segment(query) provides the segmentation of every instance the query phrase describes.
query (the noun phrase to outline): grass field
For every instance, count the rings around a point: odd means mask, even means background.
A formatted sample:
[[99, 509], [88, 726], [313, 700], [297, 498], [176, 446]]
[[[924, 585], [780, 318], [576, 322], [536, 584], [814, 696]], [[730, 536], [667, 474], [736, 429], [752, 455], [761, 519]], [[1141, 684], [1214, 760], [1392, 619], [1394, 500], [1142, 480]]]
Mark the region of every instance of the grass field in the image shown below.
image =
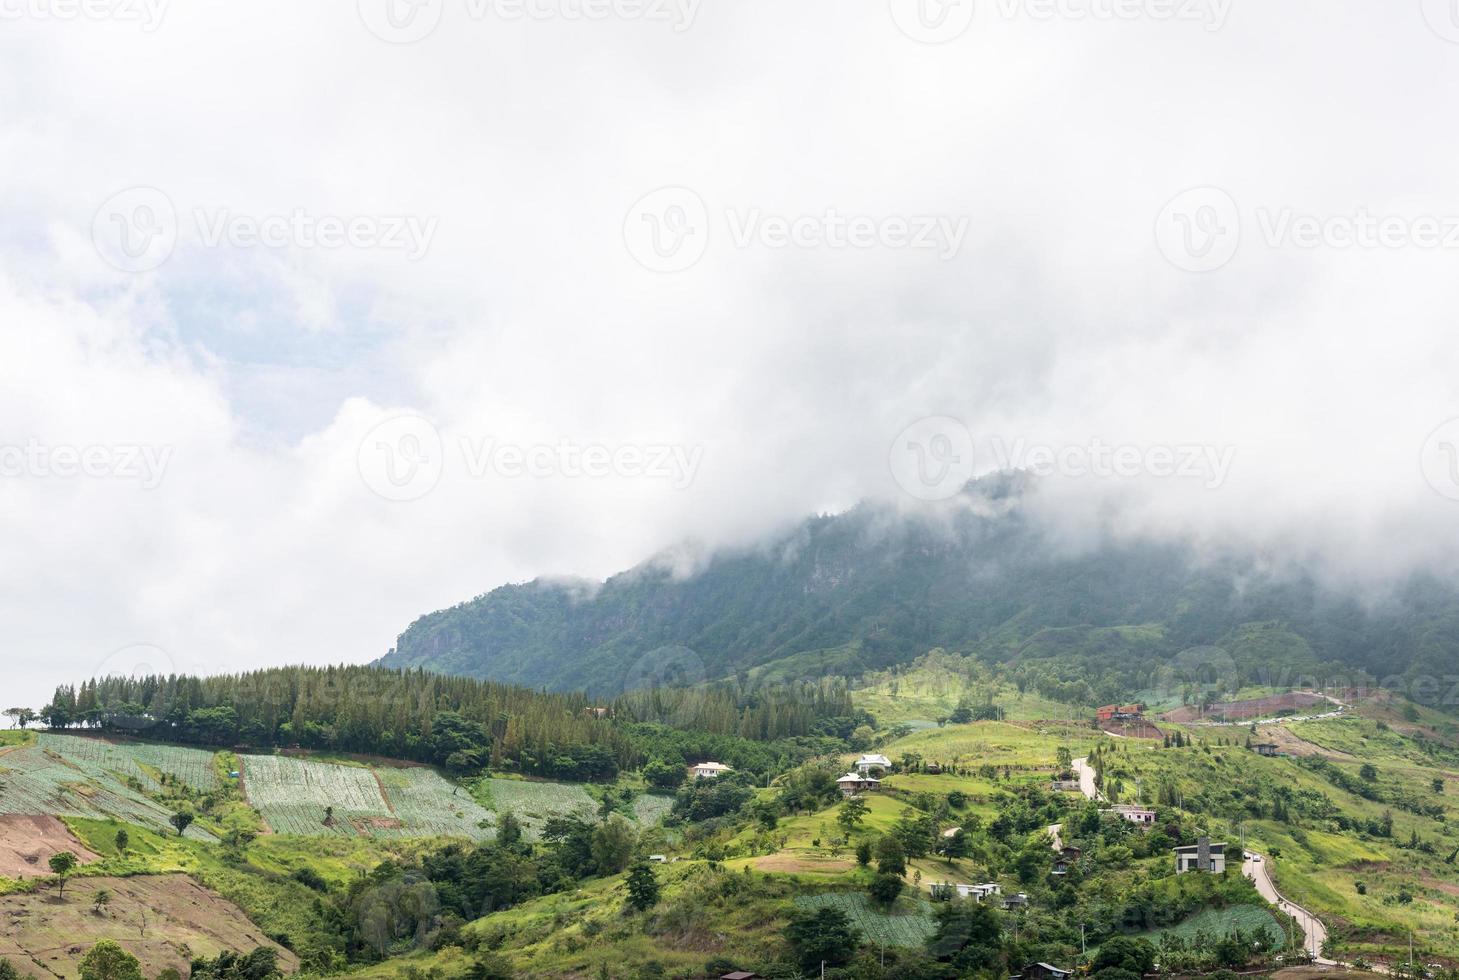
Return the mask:
[[935, 933], [936, 927], [930, 903], [923, 900], [904, 897], [898, 900], [890, 911], [884, 911], [873, 903], [866, 894], [859, 892], [841, 892], [799, 897], [794, 901], [797, 907], [811, 909], [830, 907], [843, 910], [866, 942], [876, 945], [907, 947], [920, 947]]
[[[539, 977], [703, 977], [706, 961], [713, 957], [729, 959], [744, 969], [761, 969], [784, 955], [783, 924], [795, 893], [794, 885], [780, 878], [725, 870], [715, 871], [696, 861], [655, 869], [662, 888], [661, 902], [650, 912], [638, 916], [625, 913], [626, 890], [621, 877], [591, 880], [570, 891], [545, 896], [466, 925], [465, 933], [508, 958], [517, 975]], [[414, 967], [426, 976], [461, 977], [470, 967], [469, 957], [453, 947], [439, 953], [418, 955], [365, 968], [351, 975], [351, 980], [396, 980]], [[663, 973], [643, 969], [654, 963]]]
[[934, 653], [922, 658], [909, 668], [874, 673], [866, 676], [852, 693], [857, 707], [869, 711], [882, 729], [908, 723], [917, 728], [935, 726], [936, 720], [950, 715], [962, 701], [975, 705], [995, 705], [1002, 711], [1004, 720], [1021, 721], [1072, 717], [1076, 720], [1093, 716], [1093, 708], [1078, 708], [1045, 699], [1032, 691], [1020, 692], [1017, 687], [982, 676], [980, 667], [951, 654]]
[[914, 732], [883, 747], [879, 751], [895, 761], [906, 752], [916, 752], [927, 762], [974, 767], [983, 765], [1052, 771], [1058, 745], [1066, 743], [1074, 757], [1085, 755], [1096, 744], [1107, 739], [1086, 725], [1076, 725], [997, 722], [976, 722]]

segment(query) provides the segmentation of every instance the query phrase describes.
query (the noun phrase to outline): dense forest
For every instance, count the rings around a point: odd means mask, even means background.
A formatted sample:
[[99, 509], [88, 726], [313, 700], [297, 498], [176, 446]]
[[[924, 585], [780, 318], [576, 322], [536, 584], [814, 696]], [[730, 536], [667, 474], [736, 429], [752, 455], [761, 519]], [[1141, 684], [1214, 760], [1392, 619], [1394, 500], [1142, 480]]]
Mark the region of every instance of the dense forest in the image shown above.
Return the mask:
[[969, 490], [999, 498], [997, 508], [970, 507], [935, 522], [868, 503], [838, 516], [812, 518], [768, 546], [718, 553], [687, 578], [654, 559], [593, 589], [544, 581], [505, 586], [467, 603], [422, 617], [407, 629], [382, 664], [415, 666], [554, 689], [576, 688], [611, 695], [670, 676], [694, 679], [852, 676], [897, 665], [938, 647], [992, 664], [1016, 665], [1027, 683], [1049, 697], [1074, 703], [1114, 700], [1157, 683], [1195, 649], [1198, 670], [1220, 670], [1231, 680], [1281, 687], [1313, 677], [1320, 683], [1399, 682], [1416, 701], [1439, 701], [1459, 640], [1459, 591], [1428, 578], [1408, 580], [1382, 601], [1328, 591], [1311, 578], [1271, 573], [1272, 563], [1258, 556], [1202, 557], [1178, 546], [1125, 541], [1074, 553], [1021, 513], [1012, 498], [1026, 491], [1016, 480]]
[[381, 755], [435, 763], [461, 773], [490, 768], [565, 779], [606, 780], [651, 758], [690, 761], [696, 752], [711, 750], [760, 771], [811, 755], [868, 719], [854, 711], [846, 685], [832, 682], [746, 687], [725, 683], [689, 689], [646, 689], [603, 704], [581, 695], [535, 691], [504, 684], [411, 670], [343, 666], [273, 668], [249, 673], [202, 678], [188, 676], [108, 677], [60, 687], [38, 716], [54, 729], [83, 727], [211, 746], [297, 747]]

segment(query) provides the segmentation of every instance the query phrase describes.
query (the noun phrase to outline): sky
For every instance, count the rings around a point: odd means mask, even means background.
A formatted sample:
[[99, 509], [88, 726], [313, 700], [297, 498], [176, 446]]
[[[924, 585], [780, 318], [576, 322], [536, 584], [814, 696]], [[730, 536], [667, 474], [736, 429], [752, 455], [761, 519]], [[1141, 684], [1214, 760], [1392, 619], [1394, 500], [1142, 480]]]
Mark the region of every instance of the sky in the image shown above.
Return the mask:
[[1297, 563], [1367, 595], [1419, 568], [1450, 575], [1459, 534], [1459, 128], [1459, 14], [1448, 0], [978, 0], [348, 0], [304, 5], [293, 0], [0, 0], [0, 632], [7, 638], [0, 701], [40, 706], [56, 684], [100, 672], [231, 671], [277, 663], [362, 662], [382, 655], [416, 616], [540, 574], [601, 578], [689, 540], [693, 556], [760, 540], [800, 518], [881, 497], [911, 510], [937, 510], [966, 478], [1016, 465], [1041, 475], [1031, 508], [1075, 545], [1123, 535], [1171, 537]]

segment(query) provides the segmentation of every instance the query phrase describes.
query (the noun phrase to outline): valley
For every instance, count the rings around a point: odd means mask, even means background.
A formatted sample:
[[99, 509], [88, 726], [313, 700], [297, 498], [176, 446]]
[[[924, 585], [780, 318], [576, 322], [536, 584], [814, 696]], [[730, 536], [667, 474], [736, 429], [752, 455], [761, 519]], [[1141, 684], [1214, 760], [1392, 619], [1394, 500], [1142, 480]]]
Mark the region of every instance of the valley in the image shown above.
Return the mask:
[[[1230, 935], [1260, 936], [1255, 961], [1276, 969], [1311, 959], [1404, 972], [1410, 929], [1427, 972], [1459, 967], [1459, 889], [1453, 886], [1459, 842], [1459, 734], [1448, 716], [1388, 696], [1347, 696], [1343, 712], [1233, 725], [1161, 717], [1158, 739], [1101, 732], [1094, 705], [1059, 704], [1020, 690], [973, 661], [937, 650], [913, 664], [854, 681], [844, 722], [825, 716], [823, 736], [760, 739], [712, 733], [719, 724], [743, 731], [743, 722], [684, 714], [677, 729], [628, 720], [637, 695], [609, 704], [596, 726], [616, 732], [625, 763], [611, 776], [590, 782], [523, 777], [486, 728], [451, 747], [499, 758], [486, 772], [324, 749], [197, 748], [114, 733], [9, 732], [0, 762], [0, 897], [0, 955], [32, 977], [71, 977], [79, 955], [37, 932], [38, 913], [75, 915], [88, 937], [114, 937], [155, 972], [195, 957], [273, 946], [286, 973], [450, 977], [482, 968], [520, 976], [702, 976], [737, 965], [768, 975], [797, 954], [792, 925], [829, 914], [858, 937], [845, 962], [886, 958], [907, 976], [980, 969], [973, 961], [1093, 963], [1110, 941], [1143, 940], [1164, 967], [1215, 968]], [[1232, 854], [1225, 875], [1177, 874], [1172, 848], [1201, 838], [1223, 841]], [[150, 937], [126, 935], [158, 888], [207, 910], [198, 932], [172, 927], [178, 916], [158, 898]], [[475, 851], [493, 869], [464, 907], [453, 867]], [[878, 784], [847, 796], [833, 782], [865, 757], [882, 759]], [[640, 912], [630, 905], [629, 872], [656, 878], [657, 896]], [[1115, 804], [1153, 812], [1147, 830], [1099, 811]], [[80, 858], [63, 890], [47, 862], [61, 849]], [[711, 752], [734, 762], [712, 779], [685, 776]], [[1276, 890], [1318, 919], [1305, 925], [1272, 902]], [[981, 882], [998, 889], [985, 901], [945, 899]], [[876, 897], [894, 867], [895, 894]], [[87, 904], [101, 890], [111, 894], [101, 911]]]

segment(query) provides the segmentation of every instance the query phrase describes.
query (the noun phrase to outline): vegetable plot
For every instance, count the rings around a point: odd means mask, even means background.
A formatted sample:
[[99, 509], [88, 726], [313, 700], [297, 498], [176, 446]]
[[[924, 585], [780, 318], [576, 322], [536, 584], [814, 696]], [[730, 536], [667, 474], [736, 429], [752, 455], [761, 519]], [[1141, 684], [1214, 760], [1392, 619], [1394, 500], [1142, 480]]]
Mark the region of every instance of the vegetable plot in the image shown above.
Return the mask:
[[378, 832], [399, 829], [400, 822], [390, 811], [372, 772], [364, 768], [329, 764], [278, 756], [247, 755], [240, 758], [243, 785], [247, 799], [263, 816], [268, 825], [275, 833], [308, 835], [371, 836]]
[[485, 839], [494, 836], [495, 819], [492, 813], [479, 805], [466, 790], [451, 783], [431, 769], [413, 767], [409, 768], [379, 768], [376, 773], [392, 812], [404, 825], [397, 833], [410, 836], [425, 835], [466, 836], [475, 839]]
[[882, 911], [863, 893], [848, 892], [799, 897], [794, 901], [798, 907], [810, 909], [829, 907], [841, 909], [867, 942], [871, 944], [904, 947], [920, 947], [936, 932], [935, 921], [928, 903], [918, 900], [914, 911], [907, 909], [905, 900], [899, 900], [890, 914]]
[[[68, 758], [58, 751], [37, 745], [10, 751], [0, 758], [0, 812], [20, 814], [70, 816], [117, 820], [148, 827], [163, 833], [172, 833], [169, 821], [171, 812], [125, 784], [114, 772], [100, 763]], [[213, 839], [202, 828], [188, 827], [187, 836], [204, 840]]]
[[124, 778], [134, 777], [150, 790], [158, 787], [157, 775], [166, 774], [194, 789], [207, 792], [217, 788], [217, 777], [213, 767], [214, 753], [205, 750], [147, 743], [113, 743], [93, 738], [41, 733], [38, 745], [85, 767], [118, 773]]
[[596, 812], [597, 804], [581, 785], [509, 779], [493, 778], [483, 781], [490, 796], [492, 807], [498, 815], [509, 811], [522, 823], [525, 837], [534, 840], [539, 837], [542, 826], [549, 817], [560, 814], [581, 813], [591, 815]]

